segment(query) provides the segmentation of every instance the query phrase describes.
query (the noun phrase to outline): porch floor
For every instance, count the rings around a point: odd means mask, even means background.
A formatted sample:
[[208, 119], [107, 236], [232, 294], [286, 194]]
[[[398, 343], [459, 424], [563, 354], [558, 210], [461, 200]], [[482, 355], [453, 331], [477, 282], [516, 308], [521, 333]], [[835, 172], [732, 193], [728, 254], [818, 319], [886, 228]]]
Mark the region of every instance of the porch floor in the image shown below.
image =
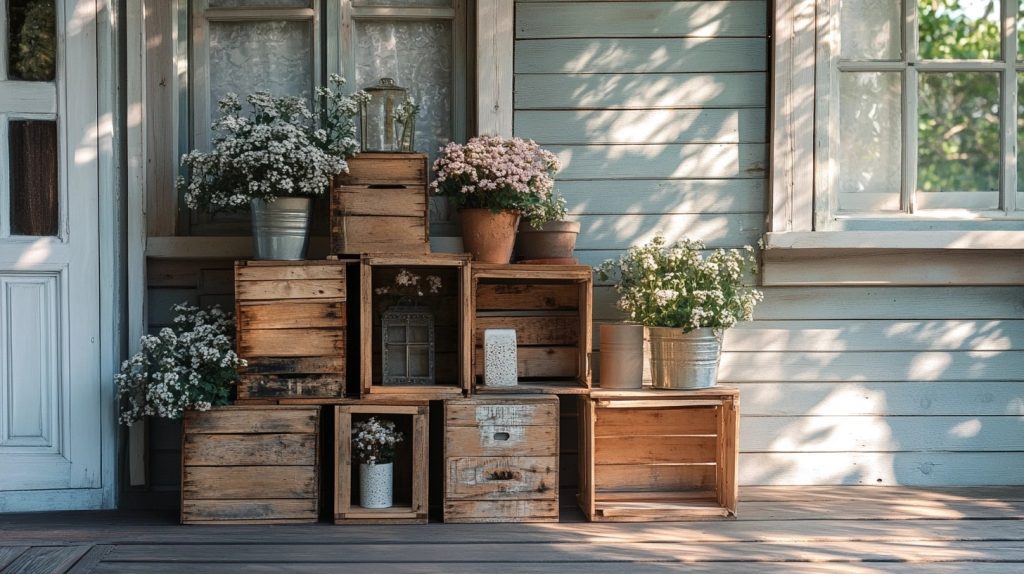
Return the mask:
[[914, 489], [898, 487], [747, 487], [740, 490], [739, 519], [726, 521], [614, 524], [586, 524], [577, 510], [566, 507], [560, 524], [515, 524], [388, 526], [329, 525], [245, 526], [179, 526], [175, 515], [166, 513], [105, 511], [0, 515], [0, 573], [94, 572], [173, 573], [251, 572], [255, 573], [358, 572], [362, 574], [440, 572], [638, 574], [683, 570], [693, 573], [763, 572], [800, 574], [825, 572], [942, 574], [962, 571], [979, 574], [1024, 572], [1024, 487]]

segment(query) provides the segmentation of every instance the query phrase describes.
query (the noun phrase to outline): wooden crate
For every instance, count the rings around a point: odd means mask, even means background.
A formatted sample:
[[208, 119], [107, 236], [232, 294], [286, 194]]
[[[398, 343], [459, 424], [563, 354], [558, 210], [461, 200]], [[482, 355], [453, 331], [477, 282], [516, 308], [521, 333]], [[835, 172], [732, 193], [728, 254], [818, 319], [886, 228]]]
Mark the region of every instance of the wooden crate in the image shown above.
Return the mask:
[[[464, 395], [470, 384], [470, 333], [472, 317], [469, 292], [470, 268], [468, 254], [437, 254], [425, 255], [366, 255], [361, 258], [360, 299], [361, 390], [364, 397], [373, 394], [411, 396], [437, 399]], [[394, 277], [402, 268], [421, 276], [436, 275], [442, 277], [442, 294], [438, 297], [428, 297], [421, 300], [434, 311], [435, 327], [435, 385], [382, 385], [381, 342], [381, 315], [393, 302], [375, 292], [380, 286], [391, 285]]]
[[474, 322], [473, 392], [489, 392], [482, 380], [483, 368], [482, 354], [483, 331], [490, 328], [511, 328], [516, 330], [519, 383], [517, 387], [498, 387], [491, 392], [515, 392], [586, 393], [591, 385], [592, 311], [592, 271], [590, 267], [577, 265], [474, 264], [472, 275]]
[[[428, 519], [429, 429], [429, 401], [420, 399], [369, 400], [351, 400], [335, 406], [334, 515], [336, 524], [349, 523], [367, 524], [388, 523], [426, 523]], [[394, 473], [394, 507], [383, 509], [370, 509], [359, 506], [358, 477], [359, 462], [353, 459], [351, 446], [353, 422], [378, 415], [394, 421], [406, 437], [396, 447]]]
[[426, 154], [410, 153], [364, 153], [348, 161], [349, 173], [336, 176], [331, 189], [330, 228], [332, 253], [357, 255], [365, 253], [407, 253], [424, 254], [430, 252], [429, 237], [427, 158]]
[[207, 412], [189, 411], [184, 415], [182, 456], [181, 523], [186, 524], [275, 524], [316, 522], [318, 518], [319, 468], [319, 408], [314, 406], [229, 406], [215, 408]]
[[552, 395], [517, 395], [502, 397], [492, 396], [445, 401], [445, 483], [444, 522], [558, 522], [559, 460], [559, 398]]
[[248, 362], [238, 387], [239, 400], [297, 397], [343, 397], [345, 392], [346, 354], [346, 262], [338, 260], [318, 261], [240, 261], [235, 263], [235, 282], [238, 355]]
[[717, 387], [709, 389], [685, 391], [646, 390], [630, 391], [594, 390], [589, 397], [580, 397], [582, 423], [579, 504], [591, 521], [660, 521], [722, 518], [736, 515], [738, 492], [736, 479], [739, 408], [739, 394], [736, 388]]

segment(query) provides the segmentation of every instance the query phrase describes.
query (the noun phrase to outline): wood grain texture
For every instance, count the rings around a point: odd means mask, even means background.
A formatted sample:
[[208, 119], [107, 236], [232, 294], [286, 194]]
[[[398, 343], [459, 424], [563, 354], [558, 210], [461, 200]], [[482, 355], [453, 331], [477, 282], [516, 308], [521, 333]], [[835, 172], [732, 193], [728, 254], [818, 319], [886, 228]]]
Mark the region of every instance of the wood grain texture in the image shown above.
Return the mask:
[[339, 375], [332, 375], [310, 374], [256, 375], [248, 374], [242, 375], [237, 387], [238, 399], [266, 399], [281, 398], [285, 399], [311, 397], [334, 398], [345, 396], [346, 383], [344, 375], [344, 367]]
[[273, 416], [265, 416], [266, 409], [262, 407], [233, 406], [216, 408], [206, 412], [186, 411], [184, 415], [184, 424], [189, 433], [213, 433], [218, 434], [239, 433], [298, 433], [309, 434], [316, 433], [318, 429], [318, 409], [307, 407], [277, 407], [271, 410]]
[[446, 500], [479, 499], [495, 500], [508, 499], [553, 499], [557, 497], [555, 488], [558, 475], [558, 456], [536, 457], [524, 456], [502, 457], [447, 457], [446, 462], [447, 467], [445, 491]]
[[481, 425], [477, 427], [452, 426], [445, 430], [445, 453], [457, 453], [457, 456], [465, 457], [525, 456], [529, 457], [550, 456], [557, 453], [558, 428], [554, 426]]
[[254, 523], [273, 524], [287, 524], [317, 521], [318, 504], [316, 499], [262, 499], [258, 500], [184, 500], [182, 508], [183, 522], [190, 524], [218, 523], [233, 524], [250, 524]]
[[366, 152], [347, 160], [349, 170], [347, 174], [339, 174], [335, 179], [337, 185], [346, 186], [371, 185], [413, 185], [422, 184], [427, 178], [427, 155], [421, 154]]
[[3, 570], [4, 574], [36, 574], [46, 572], [55, 572], [60, 573], [65, 572], [70, 568], [89, 550], [90, 546], [84, 545], [74, 545], [70, 546], [40, 546], [23, 549]]
[[444, 506], [445, 518], [446, 523], [498, 523], [531, 522], [558, 522], [558, 501], [544, 500], [526, 500], [520, 499], [492, 501], [483, 500], [463, 501], [446, 501]]
[[236, 286], [236, 298], [241, 302], [263, 300], [294, 299], [301, 300], [308, 299], [321, 300], [325, 299], [344, 300], [346, 296], [345, 281], [336, 279], [310, 279], [304, 280], [281, 281], [277, 280], [255, 281], [240, 281]]
[[632, 465], [622, 465], [616, 464], [595, 468], [595, 491], [603, 496], [613, 492], [636, 493], [643, 493], [647, 494], [667, 491], [674, 493], [686, 492], [694, 490], [704, 492], [715, 487], [716, 475], [716, 467], [712, 465], [695, 464], [663, 465], [638, 464]]
[[316, 463], [316, 452], [317, 436], [313, 434], [192, 434], [186, 433], [183, 445], [183, 455], [187, 466], [247, 466], [256, 465], [279, 466], [308, 466]]
[[329, 302], [299, 302], [278, 301], [265, 303], [240, 305], [237, 320], [242, 333], [255, 329], [297, 329], [320, 328], [343, 328], [347, 322], [345, 306], [344, 302], [335, 301]]
[[700, 407], [698, 408], [656, 409], [643, 410], [639, 409], [600, 409], [599, 414], [599, 429], [596, 437], [684, 435], [713, 435], [718, 433], [718, 409], [710, 407]]
[[579, 292], [573, 285], [566, 285], [508, 283], [478, 283], [474, 297], [474, 304], [477, 311], [534, 310], [576, 310], [579, 305]]
[[765, 181], [757, 179], [738, 179], [720, 180], [704, 179], [682, 180], [631, 179], [627, 180], [601, 180], [559, 181], [558, 190], [567, 200], [569, 212], [575, 216], [592, 215], [617, 216], [627, 214], [659, 215], [673, 213], [763, 213], [766, 194]]
[[477, 315], [475, 322], [474, 345], [478, 347], [483, 345], [484, 329], [514, 329], [516, 333], [516, 343], [520, 346], [578, 345], [580, 336], [580, 322], [578, 317], [546, 316], [527, 317], [519, 316], [483, 316]]
[[274, 329], [251, 328], [240, 331], [238, 338], [238, 349], [240, 357], [295, 357], [318, 356], [343, 356], [346, 350], [346, 334], [344, 329], [326, 328]]
[[715, 463], [717, 459], [715, 450], [716, 436], [685, 436], [663, 435], [661, 436], [595, 436], [594, 447], [594, 460], [596, 465], [613, 464], [662, 464], [685, 463]]
[[192, 500], [207, 499], [211, 500], [228, 499], [305, 499], [317, 497], [318, 489], [316, 482], [318, 474], [313, 467], [275, 466], [185, 466], [182, 481], [183, 496]]
[[557, 424], [559, 413], [558, 401], [551, 397], [518, 397], [513, 401], [506, 399], [492, 399], [481, 397], [475, 397], [470, 400], [448, 400], [445, 404], [445, 428], [460, 426], [477, 427], [482, 425], [493, 426], [501, 425], [512, 426], [553, 426]]
[[[517, 366], [519, 379], [540, 378], [578, 378], [581, 374], [579, 366], [580, 354], [578, 347], [558, 346], [544, 346], [542, 347], [522, 347], [517, 349]], [[474, 374], [480, 378], [483, 374], [483, 352], [482, 348], [476, 348], [474, 355]]]

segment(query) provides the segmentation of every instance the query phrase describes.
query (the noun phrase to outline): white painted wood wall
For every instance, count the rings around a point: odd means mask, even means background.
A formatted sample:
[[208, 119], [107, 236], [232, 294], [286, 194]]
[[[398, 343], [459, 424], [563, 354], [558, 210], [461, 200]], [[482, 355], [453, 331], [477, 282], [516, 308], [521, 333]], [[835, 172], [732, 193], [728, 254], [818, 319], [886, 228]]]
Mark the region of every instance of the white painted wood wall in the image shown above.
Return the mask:
[[[917, 286], [912, 280], [908, 286], [882, 287], [855, 285], [769, 288], [753, 322], [728, 331], [720, 379], [741, 386], [740, 480], [742, 484], [981, 485], [1024, 484], [1024, 292], [1022, 285]], [[577, 257], [593, 265], [661, 232], [669, 238], [698, 237], [712, 246], [734, 247], [756, 242], [766, 228], [768, 3], [756, 0], [657, 2], [516, 1], [514, 134], [535, 139], [559, 154], [565, 165], [558, 182], [575, 218], [584, 223]], [[595, 321], [618, 319], [610, 287], [596, 287]]]

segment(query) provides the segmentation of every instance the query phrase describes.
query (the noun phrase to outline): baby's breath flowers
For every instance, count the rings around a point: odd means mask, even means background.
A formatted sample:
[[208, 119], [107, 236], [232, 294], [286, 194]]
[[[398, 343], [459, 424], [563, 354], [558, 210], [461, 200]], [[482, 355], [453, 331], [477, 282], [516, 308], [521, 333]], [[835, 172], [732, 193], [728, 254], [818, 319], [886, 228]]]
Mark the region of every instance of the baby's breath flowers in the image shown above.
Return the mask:
[[316, 88], [317, 109], [311, 113], [302, 97], [275, 97], [266, 92], [257, 92], [246, 97], [249, 112], [242, 114], [243, 107], [236, 94], [229, 94], [217, 103], [221, 116], [210, 125], [214, 131], [213, 148], [209, 153], [194, 150], [184, 155], [180, 163], [191, 170], [189, 181], [179, 177], [178, 186], [183, 191], [187, 207], [209, 211], [237, 209], [248, 205], [253, 198], [271, 201], [280, 196], [313, 196], [326, 192], [334, 175], [348, 170], [346, 159], [358, 151], [354, 118], [365, 95], [362, 91], [347, 97], [339, 92], [344, 80], [333, 74], [330, 86]]
[[433, 166], [436, 177], [431, 186], [437, 193], [451, 198], [457, 208], [482, 208], [494, 211], [517, 211], [536, 228], [550, 220], [564, 219], [566, 213], [565, 202], [555, 191], [553, 176], [561, 166], [557, 157], [534, 142], [516, 137], [481, 136], [470, 139], [466, 144], [450, 143], [443, 147]]
[[360, 462], [366, 464], [386, 464], [394, 461], [394, 447], [405, 438], [397, 429], [395, 423], [390, 420], [371, 417], [367, 421], [358, 422], [353, 425], [352, 447]]
[[700, 253], [706, 248], [701, 241], [684, 239], [669, 246], [660, 234], [646, 245], [632, 247], [618, 260], [608, 260], [595, 269], [603, 280], [619, 275], [615, 288], [619, 296], [618, 306], [629, 314], [631, 319], [647, 326], [681, 328], [686, 331], [707, 327], [724, 329], [733, 326], [737, 321], [751, 320], [754, 306], [763, 298], [761, 292], [742, 283], [745, 270], [754, 271], [756, 262], [751, 246], [729, 250], [717, 249], [705, 258]]
[[435, 295], [441, 293], [442, 279], [436, 275], [427, 275], [425, 278], [402, 267], [395, 276], [393, 284], [379, 287], [374, 290], [377, 295], [395, 295], [401, 297], [422, 297], [428, 294]]
[[121, 423], [128, 425], [146, 416], [156, 416], [172, 419], [180, 418], [185, 409], [208, 410], [213, 406], [227, 404], [232, 386], [238, 378], [237, 368], [245, 366], [245, 361], [239, 358], [234, 351], [234, 323], [232, 315], [215, 306], [205, 310], [185, 304], [178, 304], [171, 309], [178, 315], [174, 318], [173, 327], [165, 327], [156, 335], [142, 336], [140, 351], [122, 363], [120, 372], [115, 378], [122, 401]]

